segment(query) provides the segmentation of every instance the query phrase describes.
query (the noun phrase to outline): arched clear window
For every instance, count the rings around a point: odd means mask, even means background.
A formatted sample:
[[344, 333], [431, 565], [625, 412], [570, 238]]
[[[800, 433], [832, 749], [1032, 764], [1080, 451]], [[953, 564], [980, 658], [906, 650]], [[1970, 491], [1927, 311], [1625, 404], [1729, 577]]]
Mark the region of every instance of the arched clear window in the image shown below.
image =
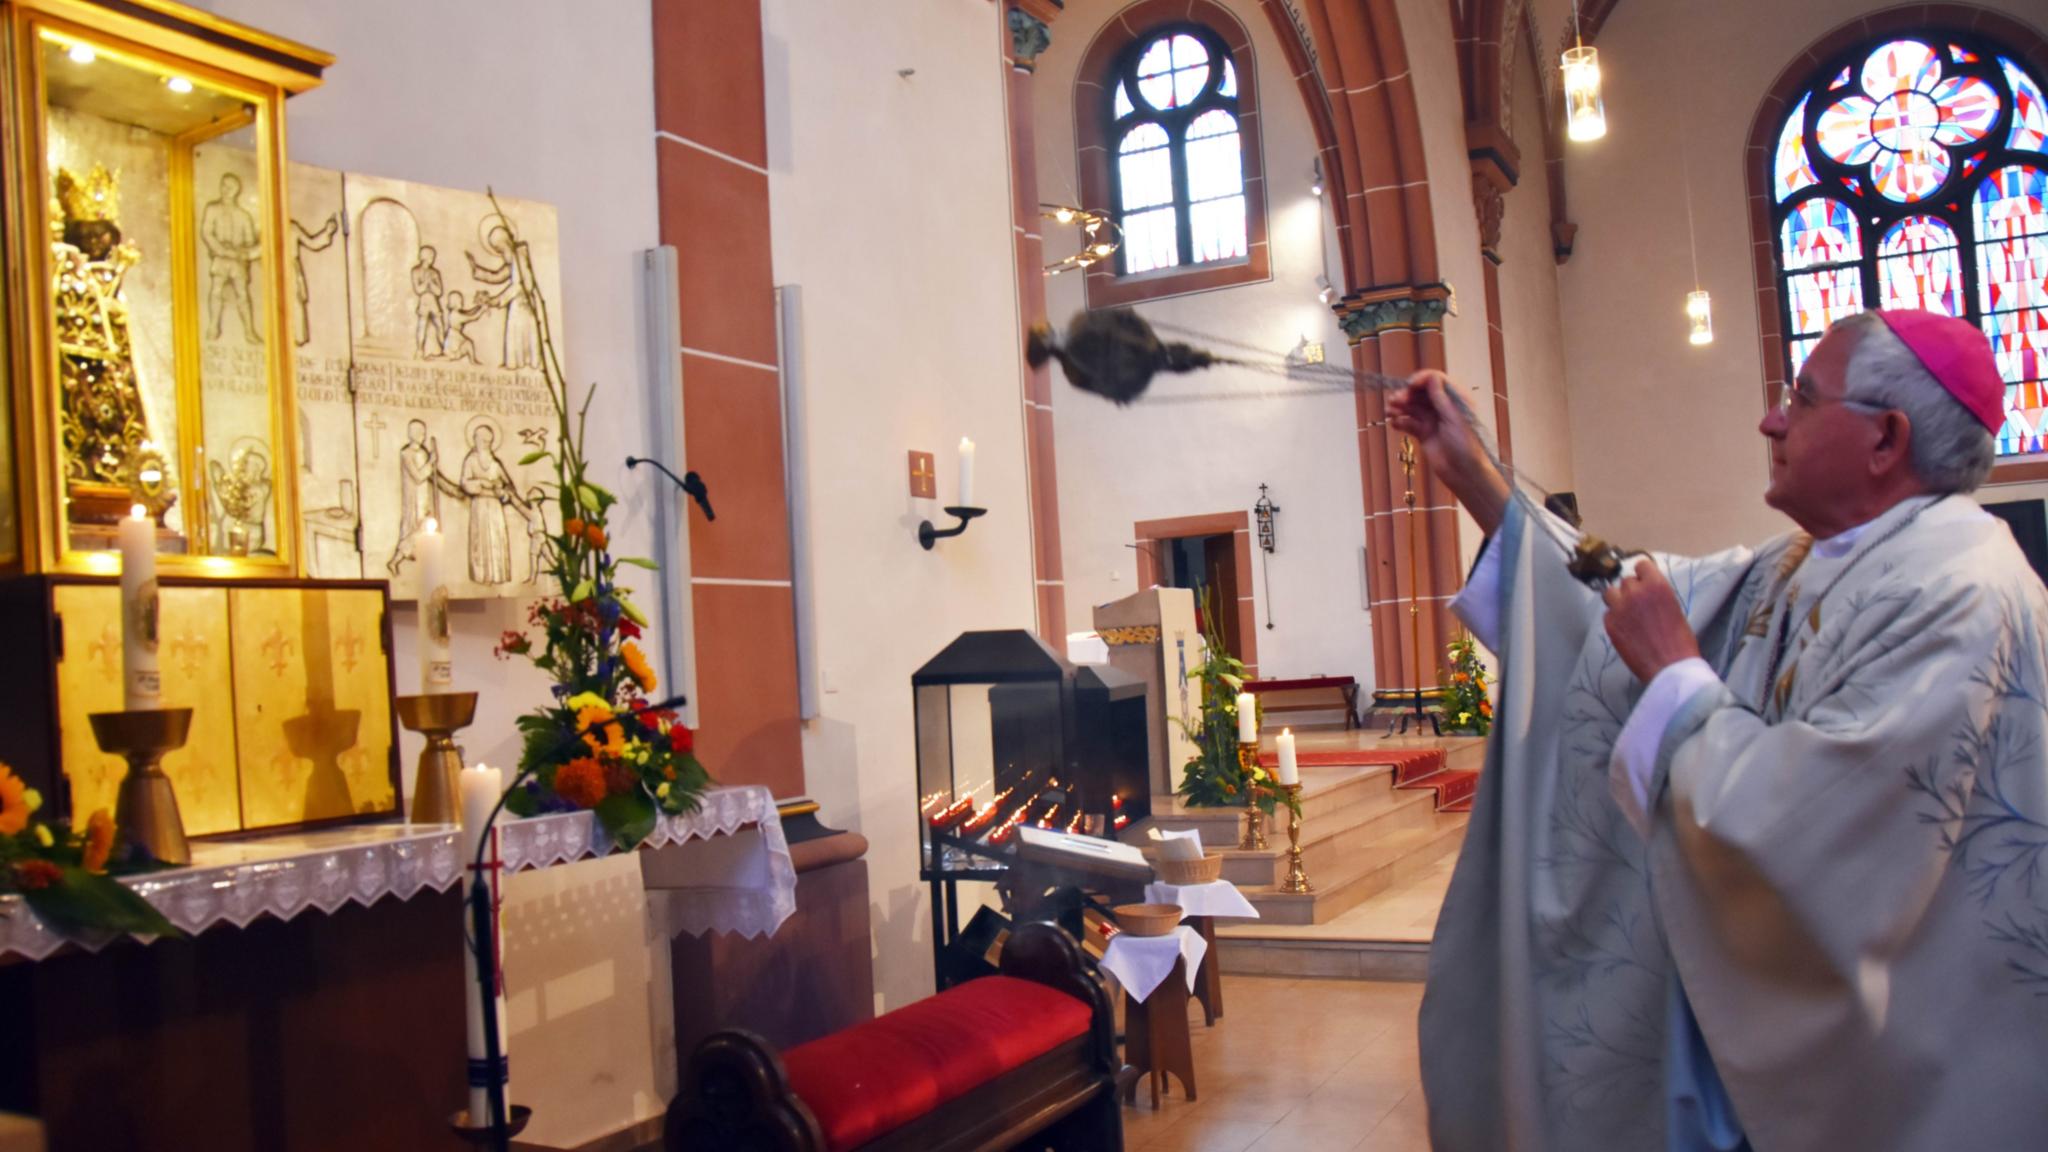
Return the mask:
[[1979, 36], [1945, 34], [1886, 37], [1843, 54], [1812, 74], [1779, 128], [1767, 172], [1785, 352], [1792, 380], [1828, 323], [1869, 306], [1939, 310], [1983, 325], [2008, 388], [2005, 422], [1996, 440], [2001, 457], [2042, 452], [2048, 436], [2048, 163], [2048, 111], [2040, 82], [2011, 52]]
[[1228, 49], [1214, 31], [1188, 24], [1135, 41], [1117, 62], [1109, 105], [1105, 110], [1114, 154], [1112, 204], [1123, 235], [1119, 268], [1123, 274], [1246, 258], [1248, 250], [1247, 205], [1236, 70]]

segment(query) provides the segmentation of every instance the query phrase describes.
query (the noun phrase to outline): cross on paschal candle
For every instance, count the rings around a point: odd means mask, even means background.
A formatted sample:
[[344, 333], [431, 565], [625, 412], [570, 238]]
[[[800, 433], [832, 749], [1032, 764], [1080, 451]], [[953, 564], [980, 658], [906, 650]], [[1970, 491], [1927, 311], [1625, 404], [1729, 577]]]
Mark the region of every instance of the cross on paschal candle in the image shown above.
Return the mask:
[[372, 445], [372, 461], [376, 462], [381, 460], [381, 431], [390, 426], [381, 419], [381, 413], [374, 411], [364, 425], [371, 433]]

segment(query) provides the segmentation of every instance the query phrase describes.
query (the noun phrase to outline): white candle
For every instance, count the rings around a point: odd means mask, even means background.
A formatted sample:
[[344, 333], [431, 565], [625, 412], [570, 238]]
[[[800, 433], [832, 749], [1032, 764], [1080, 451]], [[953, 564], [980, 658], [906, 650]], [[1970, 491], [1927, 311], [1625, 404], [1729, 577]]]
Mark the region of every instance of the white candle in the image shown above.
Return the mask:
[[973, 507], [973, 470], [975, 450], [974, 441], [963, 436], [959, 445], [959, 474], [957, 506], [966, 507]]
[[124, 708], [128, 710], [153, 710], [161, 707], [161, 684], [158, 661], [158, 623], [159, 613], [154, 524], [144, 506], [137, 504], [118, 525], [117, 536], [120, 559], [120, 597], [122, 625]]
[[[504, 790], [501, 771], [480, 763], [459, 772], [459, 796], [462, 826], [463, 912], [463, 935], [466, 941], [471, 933], [471, 895], [478, 882], [487, 885], [491, 894], [491, 954], [493, 958], [493, 1008], [497, 1021], [498, 1049], [502, 1059], [508, 1053], [506, 1009], [502, 962], [503, 942], [499, 911], [501, 905], [498, 836], [494, 826], [481, 873], [475, 866], [486, 823]], [[473, 949], [464, 946], [464, 994], [468, 1055], [473, 1069], [468, 1094], [469, 1123], [478, 1127], [490, 1122], [487, 1086], [476, 1073], [486, 1058], [484, 1031], [485, 1011], [480, 994], [477, 961]], [[503, 1098], [509, 1100], [509, 1086]]]
[[1255, 697], [1250, 693], [1240, 693], [1237, 698], [1237, 710], [1239, 737], [1239, 743], [1258, 743], [1258, 726]]
[[1277, 782], [1285, 787], [1299, 784], [1299, 776], [1295, 740], [1290, 729], [1283, 728], [1283, 732], [1277, 737], [1278, 761]]
[[422, 694], [446, 693], [453, 690], [448, 614], [448, 598], [444, 567], [444, 539], [434, 518], [427, 518], [415, 539], [416, 556], [419, 562], [419, 587], [417, 609], [417, 650], [420, 668]]

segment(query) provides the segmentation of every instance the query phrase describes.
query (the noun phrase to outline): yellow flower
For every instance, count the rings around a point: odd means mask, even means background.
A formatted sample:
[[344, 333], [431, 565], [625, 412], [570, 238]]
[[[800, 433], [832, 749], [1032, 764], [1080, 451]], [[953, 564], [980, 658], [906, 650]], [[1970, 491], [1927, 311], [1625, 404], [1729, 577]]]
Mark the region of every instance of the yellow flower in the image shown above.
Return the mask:
[[49, 848], [53, 846], [53, 837], [47, 826], [39, 823], [33, 828], [38, 843], [44, 848]]
[[29, 815], [32, 810], [27, 798], [31, 791], [21, 779], [4, 763], [0, 763], [0, 836], [15, 835], [27, 827]]
[[593, 692], [582, 692], [570, 697], [565, 703], [566, 707], [573, 711], [580, 712], [587, 708], [601, 708], [610, 713], [610, 704], [602, 697]]
[[33, 813], [40, 810], [43, 805], [43, 798], [39, 790], [32, 788], [26, 788], [23, 794], [24, 801], [28, 812]]
[[1471, 712], [1459, 712], [1459, 722], [1461, 726], [1470, 723]]
[[663, 782], [657, 787], [656, 792], [658, 798], [665, 799], [671, 794], [671, 784], [667, 782]]
[[652, 693], [656, 684], [656, 676], [646, 656], [635, 642], [628, 640], [621, 646], [621, 655], [626, 667], [643, 692]]

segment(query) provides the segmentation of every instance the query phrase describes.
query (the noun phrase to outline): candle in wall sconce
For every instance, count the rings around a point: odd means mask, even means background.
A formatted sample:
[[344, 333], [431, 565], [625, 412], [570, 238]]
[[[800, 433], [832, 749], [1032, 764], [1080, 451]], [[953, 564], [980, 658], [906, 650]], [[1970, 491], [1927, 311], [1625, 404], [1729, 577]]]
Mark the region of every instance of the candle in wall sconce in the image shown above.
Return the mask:
[[957, 500], [957, 507], [974, 507], [973, 494], [973, 472], [975, 452], [975, 444], [971, 439], [963, 437], [959, 444], [959, 478]]
[[152, 710], [161, 708], [161, 681], [158, 662], [159, 593], [156, 577], [155, 526], [145, 507], [138, 503], [118, 525], [117, 540], [120, 557], [120, 595], [122, 627], [124, 708], [129, 711]]
[[1258, 742], [1258, 724], [1255, 695], [1249, 693], [1240, 693], [1237, 698], [1238, 736], [1240, 744], [1254, 744]]
[[419, 562], [419, 586], [417, 608], [417, 649], [420, 666], [422, 695], [453, 692], [452, 666], [444, 553], [445, 539], [433, 517], [424, 521], [415, 540], [416, 556]]

